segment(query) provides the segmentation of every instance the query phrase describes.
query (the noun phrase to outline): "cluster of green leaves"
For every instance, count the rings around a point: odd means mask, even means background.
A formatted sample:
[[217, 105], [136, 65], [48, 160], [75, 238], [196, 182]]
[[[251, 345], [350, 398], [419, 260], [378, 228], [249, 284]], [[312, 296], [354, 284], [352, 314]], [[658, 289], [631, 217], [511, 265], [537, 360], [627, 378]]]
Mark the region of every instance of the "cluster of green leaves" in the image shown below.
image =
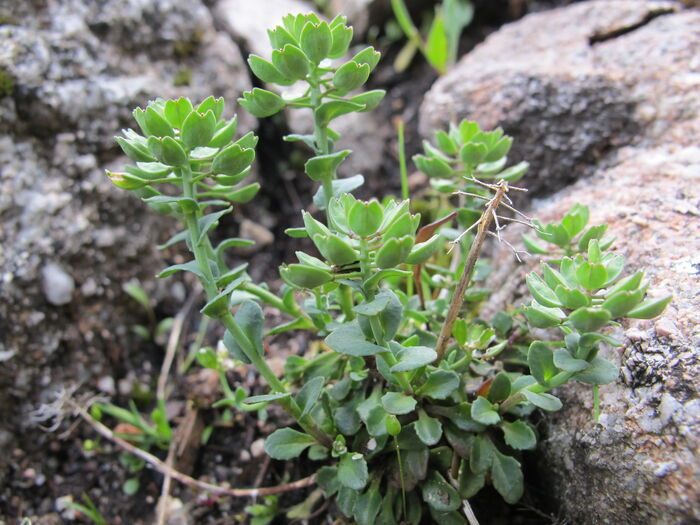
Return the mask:
[[448, 131], [438, 130], [434, 133], [434, 143], [423, 140], [423, 153], [414, 156], [413, 160], [417, 168], [429, 177], [432, 188], [442, 195], [450, 195], [461, 191], [463, 196], [458, 215], [462, 226], [467, 227], [478, 218], [482, 200], [472, 195], [488, 195], [483, 186], [477, 183], [473, 179], [488, 182], [504, 180], [510, 183], [518, 181], [527, 171], [529, 164], [524, 161], [510, 167], [506, 167], [513, 139], [505, 135], [501, 128], [491, 131], [482, 130], [477, 122], [464, 120], [458, 125], [451, 123]]
[[[226, 397], [219, 404], [244, 410], [263, 410], [268, 403], [279, 403], [301, 428], [279, 428], [266, 439], [265, 451], [274, 458], [287, 461], [305, 454], [318, 465], [318, 483], [342, 514], [364, 524], [420, 523], [426, 512], [435, 522], [465, 523], [460, 506], [489, 483], [510, 503], [517, 502], [524, 490], [519, 454], [536, 446], [537, 434], [526, 418], [534, 409], [559, 410], [562, 402], [548, 391], [572, 379], [599, 385], [616, 379], [615, 366], [598, 356], [601, 343], [618, 344], [600, 330], [617, 318], [657, 316], [669, 300], [643, 302], [646, 290], [641, 273], [622, 279], [624, 259], [604, 250], [601, 228], [583, 231], [589, 214], [579, 206], [557, 225], [540, 225], [538, 233], [565, 251], [586, 238], [585, 253], [565, 254], [558, 270], [546, 264], [526, 279], [534, 300], [521, 314], [500, 312], [488, 323], [467, 312], [454, 323], [446, 352], [437, 355], [437, 335], [446, 318], [458, 278], [440, 279], [466, 271], [466, 258], [459, 252], [455, 271], [442, 255], [445, 240], [438, 230], [462, 212], [462, 223], [473, 224], [490, 189], [476, 180], [511, 181], [521, 177], [528, 165], [505, 168], [512, 140], [500, 130], [485, 132], [474, 122], [463, 122], [435, 135], [436, 146], [426, 143], [425, 154], [414, 157], [417, 167], [455, 192], [473, 189], [472, 201], [457, 202], [447, 217], [422, 228], [409, 200], [360, 201], [349, 193], [363, 182], [359, 176], [336, 180], [336, 169], [351, 151], [332, 152], [337, 135], [327, 127], [332, 118], [349, 111], [366, 111], [384, 95], [381, 91], [345, 98], [349, 92], [363, 85], [379, 56], [369, 47], [336, 69], [328, 60], [346, 53], [352, 32], [340, 17], [327, 24], [314, 15], [287, 16], [269, 35], [274, 49], [271, 62], [252, 56], [249, 64], [263, 81], [283, 85], [301, 79], [309, 85], [305, 95], [287, 102], [270, 91], [252, 90], [240, 102], [257, 116], [269, 115], [287, 106], [309, 109], [314, 113], [314, 135], [288, 137], [308, 144], [315, 155], [304, 166], [310, 178], [321, 183], [315, 200], [326, 216], [316, 218], [302, 211], [303, 227], [287, 230], [292, 237], [309, 237], [315, 248], [312, 253], [297, 252], [298, 261], [279, 269], [284, 285], [278, 297], [250, 280], [243, 266], [228, 270], [222, 248], [244, 241], [228, 240], [214, 250], [209, 237], [220, 217], [231, 210], [226, 200], [251, 167], [255, 138], [250, 134], [233, 143], [232, 121], [219, 121], [224, 101], [206, 101], [195, 109], [186, 99], [154, 102], [134, 113], [145, 136], [127, 130], [119, 142], [137, 166], [110, 176], [115, 183], [178, 216], [187, 228], [165, 245], [185, 241], [195, 259], [165, 270], [160, 277], [185, 269], [200, 278], [208, 299], [201, 313], [221, 322], [226, 330], [222, 342], [227, 355], [204, 349], [198, 357], [201, 364], [218, 371]], [[302, 328], [323, 339], [316, 352], [288, 358], [282, 379], [267, 364], [264, 353], [265, 321], [260, 302], [276, 307], [293, 319], [266, 334]], [[270, 393], [250, 397], [241, 389], [231, 390], [225, 375], [227, 358], [253, 365], [270, 385]], [[564, 334], [563, 341], [536, 341], [529, 327], [558, 327]], [[152, 187], [165, 182], [182, 194], [171, 198]], [[270, 519], [270, 510], [256, 507], [250, 511], [262, 521]], [[226, 207], [205, 216], [207, 206]], [[423, 266], [432, 271], [426, 283]], [[142, 174], [158, 171], [157, 179]], [[226, 142], [216, 139], [225, 131]]]
[[[614, 237], [605, 235], [607, 230], [607, 224], [594, 225], [587, 228], [589, 220], [589, 208], [576, 203], [564, 216], [560, 221], [544, 225], [538, 221], [533, 221], [536, 227], [535, 234], [540, 240], [536, 239], [529, 235], [523, 233], [522, 238], [525, 247], [532, 253], [546, 256], [559, 255], [571, 256], [587, 251], [589, 242], [594, 239], [599, 241], [600, 250], [608, 250], [614, 242]], [[553, 244], [556, 248], [549, 246]]]
[[254, 74], [265, 83], [286, 86], [298, 81], [304, 82], [308, 87], [299, 97], [284, 99], [273, 91], [257, 88], [243, 94], [239, 101], [242, 106], [258, 117], [272, 116], [285, 108], [308, 108], [313, 112], [314, 134], [289, 134], [284, 140], [305, 143], [316, 155], [306, 163], [305, 170], [310, 179], [323, 183], [313, 201], [323, 210], [333, 196], [356, 189], [365, 181], [361, 175], [335, 182], [338, 167], [350, 152], [346, 151], [333, 152], [334, 144], [341, 136], [328, 126], [335, 119], [346, 114], [372, 110], [380, 103], [386, 93], [381, 89], [349, 95], [362, 87], [379, 61], [380, 54], [371, 47], [365, 47], [348, 60], [343, 58], [338, 66], [334, 64], [333, 59], [341, 59], [348, 51], [353, 34], [352, 28], [346, 25], [346, 17], [339, 15], [329, 23], [312, 14], [286, 15], [282, 24], [267, 32], [273, 51], [269, 61], [252, 54], [247, 61]]
[[465, 27], [471, 23], [474, 12], [473, 4], [468, 0], [443, 0], [440, 5], [436, 6], [432, 20], [428, 21], [427, 37], [423, 39], [420, 32], [413, 22], [406, 6], [404, 0], [391, 0], [392, 8], [398, 24], [408, 39], [407, 43], [399, 54], [394, 64], [397, 71], [402, 71], [407, 68], [417, 49], [423, 55], [428, 62], [440, 75], [444, 75], [450, 67], [456, 63], [459, 45], [460, 37]]

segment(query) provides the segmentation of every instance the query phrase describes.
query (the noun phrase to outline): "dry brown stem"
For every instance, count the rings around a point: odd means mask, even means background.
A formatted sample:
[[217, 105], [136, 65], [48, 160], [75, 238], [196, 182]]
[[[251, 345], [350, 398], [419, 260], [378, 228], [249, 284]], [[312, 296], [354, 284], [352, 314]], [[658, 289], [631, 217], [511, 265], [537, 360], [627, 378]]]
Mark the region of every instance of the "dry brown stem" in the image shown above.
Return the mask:
[[73, 400], [68, 400], [75, 413], [88, 423], [91, 427], [101, 435], [114, 443], [124, 450], [142, 459], [164, 475], [168, 475], [173, 479], [188, 486], [212, 493], [237, 497], [254, 497], [272, 495], [304, 488], [315, 484], [316, 480], [315, 474], [288, 484], [254, 489], [242, 489], [230, 488], [212, 484], [193, 478], [174, 469], [158, 458], [117, 436], [107, 427], [90, 416], [86, 409], [77, 405]]

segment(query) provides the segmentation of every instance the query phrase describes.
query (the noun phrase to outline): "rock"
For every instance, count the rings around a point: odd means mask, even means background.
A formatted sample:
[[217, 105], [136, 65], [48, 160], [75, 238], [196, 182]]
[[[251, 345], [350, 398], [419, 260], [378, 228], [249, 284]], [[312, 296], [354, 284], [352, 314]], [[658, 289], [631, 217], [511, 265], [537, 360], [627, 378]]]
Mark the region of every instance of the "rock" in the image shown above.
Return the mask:
[[[475, 118], [489, 128], [500, 124], [515, 137], [515, 157], [533, 160], [527, 148], [534, 150], [534, 174], [522, 184], [550, 197], [535, 201], [529, 214], [544, 222], [558, 220], [575, 202], [590, 206], [592, 224], [607, 222], [618, 252], [626, 256], [629, 273], [645, 267], [651, 296], [673, 293], [673, 301], [659, 320], [626, 322], [615, 336], [626, 344], [619, 350], [605, 349], [604, 354], [621, 367], [618, 381], [600, 388], [601, 416], [598, 423], [592, 420], [592, 389], [582, 384], [570, 384], [555, 392], [565, 401], [563, 410], [546, 416], [540, 448], [540, 477], [561, 506], [561, 515], [572, 523], [661, 524], [694, 523], [700, 521], [700, 402], [700, 297], [697, 293], [700, 270], [700, 221], [698, 217], [700, 162], [700, 100], [697, 96], [700, 74], [700, 14], [668, 3], [612, 1], [581, 3], [528, 17], [498, 31], [435, 85], [422, 108], [423, 128], [452, 119]], [[484, 317], [527, 300], [523, 277], [537, 265], [532, 257], [525, 266], [516, 264], [508, 246], [496, 247], [494, 271], [484, 286], [496, 290], [488, 302]], [[506, 230], [505, 239], [519, 247], [520, 225]], [[552, 192], [584, 174], [591, 175], [558, 192]]]
[[279, 24], [283, 16], [290, 14], [308, 13], [316, 10], [313, 6], [300, 0], [274, 0], [258, 1], [222, 0], [216, 4], [215, 15], [224, 25], [242, 44], [250, 52], [269, 59], [271, 52], [267, 30]]
[[684, 129], [682, 123], [691, 119], [699, 104], [698, 98], [689, 96], [697, 89], [697, 33], [691, 30], [699, 14], [695, 11], [677, 11], [681, 7], [673, 2], [593, 1], [531, 15], [494, 33], [458, 63], [452, 71], [437, 81], [426, 95], [421, 111], [421, 132], [426, 137], [449, 122], [469, 118], [488, 128], [500, 126], [514, 138], [512, 161], [529, 160], [531, 168], [523, 183], [536, 195], [549, 194], [590, 173], [593, 166], [610, 151], [631, 143], [664, 141], [671, 126], [676, 130], [678, 142], [685, 145], [698, 144], [698, 130]]
[[[121, 289], [121, 283], [137, 277], [166, 316], [178, 306], [171, 292], [174, 282], [156, 281], [152, 276], [179, 256], [176, 251], [159, 252], [154, 247], [175, 232], [175, 221], [155, 214], [132, 195], [115, 188], [104, 175], [104, 168], [121, 166], [125, 161], [112, 137], [123, 127], [135, 126], [130, 110], [156, 97], [188, 96], [196, 101], [213, 94], [227, 97], [227, 113], [233, 114], [239, 92], [250, 88], [250, 77], [237, 45], [227, 33], [217, 30], [210, 11], [201, 0], [80, 0], [50, 1], [29, 0], [2, 4], [2, 18], [13, 22], [0, 24], [0, 213], [4, 219], [0, 232], [0, 358], [0, 426], [13, 436], [7, 448], [41, 449], [48, 435], [27, 429], [29, 422], [22, 414], [34, 409], [54, 389], [74, 383], [94, 389], [100, 377], [112, 376], [114, 366], [139, 369], [144, 359], [129, 326], [144, 321], [145, 315]], [[11, 473], [0, 480], [0, 499], [26, 496], [5, 457], [0, 457], [0, 470]], [[257, 121], [242, 111], [239, 117], [239, 130], [247, 133]], [[28, 497], [24, 515], [38, 512]]]
[[274, 241], [274, 236], [272, 232], [264, 226], [246, 218], [241, 221], [239, 233], [242, 238], [252, 240], [256, 243], [252, 246], [240, 247], [236, 250], [240, 253], [247, 254], [253, 253], [273, 243]]
[[71, 301], [73, 293], [75, 289], [75, 284], [73, 279], [60, 265], [53, 263], [49, 263], [42, 268], [42, 288], [48, 302], [57, 306], [67, 304]]

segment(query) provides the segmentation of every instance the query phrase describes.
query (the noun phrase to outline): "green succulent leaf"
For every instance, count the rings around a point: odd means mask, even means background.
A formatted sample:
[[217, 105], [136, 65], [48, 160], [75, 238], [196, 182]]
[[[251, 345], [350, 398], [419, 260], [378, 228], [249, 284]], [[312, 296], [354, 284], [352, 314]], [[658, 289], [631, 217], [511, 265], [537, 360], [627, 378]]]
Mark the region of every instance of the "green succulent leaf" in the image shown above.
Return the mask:
[[350, 150], [344, 150], [330, 154], [315, 156], [308, 160], [305, 165], [305, 171], [313, 181], [317, 181], [334, 176], [337, 168], [351, 152]]
[[504, 455], [495, 450], [491, 467], [491, 475], [493, 486], [501, 495], [507, 503], [514, 504], [522, 497], [524, 490], [523, 476], [520, 464], [514, 457]]
[[597, 355], [590, 363], [590, 366], [584, 370], [574, 375], [573, 378], [584, 383], [596, 385], [602, 385], [610, 383], [616, 380], [619, 376], [619, 372], [616, 366], [609, 361]]
[[181, 128], [183, 123], [189, 114], [193, 111], [193, 107], [191, 101], [181, 96], [178, 100], [170, 100], [166, 101], [163, 112], [164, 116], [170, 125], [174, 128]]
[[418, 389], [418, 393], [422, 396], [429, 397], [435, 399], [445, 399], [457, 389], [460, 383], [459, 375], [455, 371], [441, 370], [432, 371], [428, 376], [424, 384]]
[[251, 148], [247, 149], [242, 148], [237, 144], [231, 144], [216, 155], [212, 164], [212, 172], [218, 174], [233, 176], [237, 175], [245, 171], [252, 163], [255, 157], [255, 150]]
[[393, 365], [390, 370], [392, 372], [404, 372], [417, 369], [433, 362], [437, 357], [436, 351], [431, 348], [423, 346], [411, 346], [402, 348], [397, 355], [397, 364]]
[[190, 149], [208, 145], [213, 137], [216, 130], [217, 121], [213, 111], [209, 110], [204, 115], [193, 111], [187, 116], [182, 126], [181, 133], [181, 137], [186, 146]]
[[154, 136], [150, 136], [147, 142], [149, 150], [158, 161], [169, 166], [182, 166], [186, 164], [188, 160], [187, 154], [181, 144], [175, 139], [169, 136], [160, 139]]
[[484, 474], [491, 466], [495, 452], [495, 448], [489, 438], [483, 435], [476, 435], [473, 440], [469, 459], [469, 463], [471, 470], [474, 474]]
[[164, 117], [151, 106], [149, 104], [144, 114], [144, 119], [147, 130], [146, 134], [161, 138], [166, 137], [174, 137], [174, 131], [172, 127]]
[[531, 343], [528, 352], [528, 363], [532, 376], [542, 385], [546, 386], [551, 378], [553, 378], [558, 372], [553, 359], [553, 353], [549, 346], [543, 342], [539, 341], [535, 341]]
[[239, 104], [255, 116], [261, 118], [270, 116], [275, 114], [285, 107], [285, 102], [279, 95], [259, 88], [255, 88], [251, 91], [243, 92], [243, 97], [238, 99]]
[[442, 435], [442, 425], [438, 419], [431, 417], [423, 410], [419, 410], [419, 417], [415, 424], [415, 431], [421, 441], [428, 446], [432, 446], [438, 443]]
[[497, 403], [503, 401], [510, 396], [512, 385], [507, 373], [501, 371], [494, 379], [490, 386], [487, 398], [493, 403]]
[[369, 64], [359, 64], [353, 61], [349, 61], [338, 68], [335, 73], [333, 79], [333, 83], [336, 88], [342, 92], [350, 92], [362, 86], [367, 80], [371, 71]]
[[330, 58], [339, 58], [346, 53], [353, 36], [353, 31], [352, 27], [348, 27], [343, 24], [338, 24], [334, 26], [331, 22], [332, 45], [327, 55]]
[[308, 21], [304, 26], [301, 33], [300, 40], [301, 48], [308, 58], [316, 65], [317, 65], [329, 55], [333, 42], [333, 36], [328, 23], [324, 21], [317, 24]]
[[569, 315], [568, 320], [575, 328], [581, 332], [594, 332], [608, 324], [612, 317], [610, 313], [606, 310], [593, 307], [583, 307], [576, 310]]
[[545, 281], [540, 276], [533, 272], [526, 277], [526, 282], [529, 290], [537, 302], [546, 307], [553, 308], [557, 308], [563, 306], [555, 293]]
[[390, 414], [401, 415], [410, 413], [414, 411], [416, 404], [416, 400], [412, 397], [399, 392], [388, 392], [382, 396], [381, 400], [383, 408]]
[[331, 281], [333, 279], [331, 272], [323, 269], [303, 264], [291, 264], [280, 268], [280, 275], [284, 280], [295, 287], [312, 289], [322, 285]]
[[342, 458], [338, 466], [337, 476], [340, 483], [347, 488], [355, 490], [360, 490], [364, 488], [368, 480], [368, 471], [367, 464], [362, 454], [357, 453], [347, 452]]
[[589, 367], [589, 363], [585, 360], [575, 358], [566, 348], [558, 348], [554, 353], [553, 357], [554, 365], [559, 369], [570, 372], [578, 372], [584, 370]]
[[579, 284], [588, 290], [596, 290], [602, 287], [608, 279], [607, 271], [604, 265], [599, 263], [592, 264], [587, 262], [583, 262], [576, 268], [576, 278]]
[[533, 300], [530, 306], [526, 307], [524, 311], [526, 318], [531, 325], [537, 328], [547, 328], [557, 326], [566, 318], [565, 314], [559, 308], [550, 308], [539, 305]]
[[359, 104], [346, 100], [331, 100], [320, 105], [317, 111], [317, 115], [319, 119], [323, 124], [327, 124], [334, 119], [338, 117], [349, 113], [362, 111], [365, 107], [363, 104]]
[[613, 318], [621, 317], [639, 305], [643, 299], [645, 290], [641, 288], [633, 292], [622, 291], [607, 297], [605, 301], [602, 303], [601, 307], [609, 312]]
[[371, 46], [364, 49], [355, 55], [352, 59], [352, 61], [359, 65], [363, 65], [365, 64], [369, 66], [371, 72], [376, 67], [382, 55]]
[[406, 260], [414, 244], [414, 239], [408, 235], [401, 238], [394, 238], [387, 240], [377, 252], [375, 258], [375, 263], [378, 268], [386, 269], [396, 267]]
[[501, 429], [503, 430], [505, 442], [511, 447], [518, 450], [530, 450], [534, 448], [536, 444], [536, 436], [531, 426], [524, 421], [520, 420], [517, 420], [513, 422], [505, 422], [501, 425]]
[[222, 148], [228, 145], [234, 139], [237, 129], [237, 116], [234, 116], [233, 118], [219, 127], [217, 129], [209, 143], [208, 146], [212, 148]]
[[365, 202], [361, 201], [356, 201], [352, 206], [348, 212], [347, 221], [352, 232], [361, 237], [368, 237], [376, 233], [382, 222], [384, 212], [380, 203], [376, 201]]
[[270, 83], [284, 86], [293, 84], [294, 80], [287, 77], [272, 63], [256, 55], [251, 54], [247, 61], [253, 73], [262, 81], [266, 83]]
[[461, 503], [461, 498], [455, 489], [437, 476], [423, 483], [421, 487], [423, 501], [438, 512], [448, 512], [453, 511], [460, 507]]
[[332, 350], [342, 354], [358, 356], [365, 356], [372, 355], [386, 351], [387, 349], [367, 341], [357, 322], [352, 322], [344, 324], [337, 328], [326, 337], [325, 342]]
[[318, 376], [311, 379], [307, 382], [304, 385], [297, 394], [295, 400], [301, 410], [300, 418], [302, 418], [309, 413], [318, 400], [325, 382], [325, 377]]
[[315, 443], [313, 437], [289, 428], [275, 430], [265, 441], [264, 448], [266, 453], [272, 458], [280, 460], [286, 460], [296, 458], [307, 448]]
[[556, 397], [550, 394], [544, 393], [536, 393], [531, 391], [526, 388], [521, 391], [521, 392], [528, 401], [539, 408], [548, 411], [557, 411], [561, 409], [562, 405], [561, 401]]
[[429, 177], [440, 178], [447, 178], [451, 176], [453, 172], [453, 170], [447, 162], [440, 158], [428, 157], [421, 155], [414, 155], [413, 160], [417, 168]]
[[480, 396], [472, 403], [471, 410], [471, 417], [476, 421], [482, 424], [487, 425], [497, 424], [501, 420], [499, 413], [491, 402], [489, 402], [487, 398]]
[[652, 319], [660, 315], [665, 309], [672, 299], [673, 295], [669, 295], [659, 299], [650, 299], [645, 301], [636, 307], [626, 313], [626, 317], [638, 319]]
[[488, 151], [488, 149], [486, 145], [482, 143], [468, 143], [463, 145], [459, 152], [460, 160], [465, 164], [471, 166], [477, 165], [486, 160]]
[[272, 55], [272, 64], [287, 78], [298, 80], [303, 79], [307, 76], [311, 69], [311, 65], [308, 58], [300, 48], [292, 44], [287, 44], [280, 50], [273, 50]]

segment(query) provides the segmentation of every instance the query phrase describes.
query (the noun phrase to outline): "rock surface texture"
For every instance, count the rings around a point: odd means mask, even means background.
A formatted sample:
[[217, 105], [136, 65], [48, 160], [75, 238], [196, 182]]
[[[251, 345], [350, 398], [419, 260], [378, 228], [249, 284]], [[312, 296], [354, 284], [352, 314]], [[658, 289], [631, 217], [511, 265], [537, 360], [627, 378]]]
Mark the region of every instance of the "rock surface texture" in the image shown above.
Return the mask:
[[[91, 386], [105, 372], [118, 378], [131, 358], [140, 366], [144, 358], [129, 351], [138, 346], [129, 326], [145, 320], [135, 303], [122, 291], [122, 283], [133, 278], [146, 279], [153, 299], [184, 300], [182, 284], [152, 282], [153, 273], [173, 260], [174, 253], [157, 253], [153, 244], [163, 241], [175, 226], [171, 219], [157, 216], [127, 193], [115, 189], [104, 175], [104, 168], [124, 163], [112, 138], [120, 128], [133, 126], [130, 110], [154, 97], [188, 96], [194, 100], [213, 94], [226, 97], [233, 113], [236, 96], [251, 83], [237, 45], [228, 34], [216, 30], [209, 10], [202, 2], [186, 0], [12, 1], [0, 24], [0, 153], [0, 388], [0, 513], [7, 517], [13, 496], [21, 499], [22, 489], [45, 491], [57, 462], [30, 463], [31, 450], [43, 447], [56, 436], [28, 430], [28, 413], [51, 399], [54, 391], [66, 386], [65, 379]], [[240, 127], [244, 132], [255, 126], [254, 118], [241, 114]], [[24, 507], [27, 516], [52, 510]], [[22, 479], [23, 472], [35, 472], [34, 480]], [[27, 498], [27, 506], [38, 499]]]
[[[488, 127], [502, 126], [515, 140], [514, 156], [532, 161], [529, 179], [522, 184], [549, 198], [535, 202], [531, 214], [544, 222], [558, 219], [576, 202], [590, 206], [592, 223], [609, 222], [609, 232], [617, 237], [616, 249], [627, 257], [629, 271], [646, 267], [652, 295], [674, 294], [673, 302], [659, 320], [627, 322], [616, 335], [626, 341], [623, 348], [608, 353], [622, 368], [618, 381], [601, 388], [601, 417], [597, 425], [592, 419], [592, 395], [589, 387], [576, 385], [560, 389], [565, 408], [549, 417], [541, 446], [543, 483], [557, 495], [564, 515], [571, 523], [662, 524], [696, 523], [700, 521], [700, 255], [700, 53], [700, 12], [669, 3], [613, 1], [584, 3], [529, 16], [493, 34], [433, 87], [422, 108], [422, 129], [469, 117]], [[503, 247], [498, 266], [490, 278], [489, 288], [499, 290], [490, 299], [490, 311], [521, 305], [526, 291], [517, 285], [537, 261], [519, 267]], [[553, 193], [584, 175], [589, 176], [557, 193]], [[511, 230], [510, 241], [518, 240], [517, 230]]]

